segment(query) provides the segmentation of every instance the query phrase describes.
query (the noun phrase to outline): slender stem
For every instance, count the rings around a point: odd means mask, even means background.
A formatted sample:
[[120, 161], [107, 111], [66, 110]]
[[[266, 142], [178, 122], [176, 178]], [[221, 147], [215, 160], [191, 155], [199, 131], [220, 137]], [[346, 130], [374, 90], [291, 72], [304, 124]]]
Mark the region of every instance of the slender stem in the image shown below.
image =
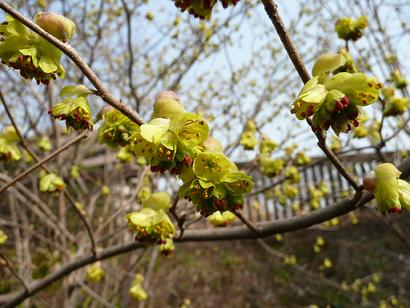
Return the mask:
[[9, 269], [15, 278], [20, 282], [24, 289], [27, 294], [29, 291], [28, 287], [24, 281], [16, 271], [15, 271], [7, 257], [0, 251], [0, 259], [3, 259]]
[[277, 5], [271, 0], [262, 0], [266, 12], [275, 28], [278, 35], [292, 62], [302, 81], [305, 83], [310, 79], [309, 73], [307, 71], [290, 37], [287, 32], [282, 19], [278, 11]]
[[4, 191], [26, 176], [40, 167], [47, 162], [51, 160], [67, 149], [74, 144], [75, 144], [88, 136], [88, 132], [83, 132], [75, 138], [70, 141], [58, 149], [42, 159], [35, 164], [18, 175], [13, 179], [0, 188], [0, 193]]

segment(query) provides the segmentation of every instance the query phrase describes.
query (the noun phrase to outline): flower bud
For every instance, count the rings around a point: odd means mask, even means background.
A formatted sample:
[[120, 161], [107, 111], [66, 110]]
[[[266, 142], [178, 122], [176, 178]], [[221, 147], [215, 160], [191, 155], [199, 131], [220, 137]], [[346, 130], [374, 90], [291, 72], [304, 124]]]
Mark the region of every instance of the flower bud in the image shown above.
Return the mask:
[[142, 202], [143, 209], [144, 208], [150, 208], [156, 211], [161, 210], [161, 209], [165, 211], [169, 209], [171, 202], [170, 195], [166, 192], [157, 192], [156, 193], [152, 193], [149, 197]]
[[40, 178], [39, 187], [41, 192], [51, 192], [62, 191], [65, 189], [65, 185], [64, 181], [60, 177], [53, 173], [49, 173], [49, 174], [42, 175]]
[[69, 41], [75, 33], [76, 27], [75, 23], [69, 19], [61, 15], [49, 12], [40, 12], [35, 16], [34, 21], [35, 23], [46, 31], [64, 42]]
[[92, 282], [101, 282], [105, 275], [105, 271], [104, 270], [101, 266], [101, 262], [96, 262], [88, 267], [86, 277], [87, 281]]
[[378, 207], [381, 213], [385, 214], [386, 212], [393, 213], [400, 213], [403, 208], [408, 210], [410, 207], [410, 184], [403, 180], [398, 179], [401, 173], [394, 165], [388, 163], [383, 163], [375, 167], [373, 171], [368, 174], [365, 178], [363, 184], [366, 190], [370, 192], [373, 192], [377, 202]]
[[168, 118], [172, 119], [181, 113], [185, 112], [184, 108], [180, 101], [180, 99], [177, 94], [172, 91], [165, 90], [161, 92], [156, 98], [153, 108], [153, 113], [152, 118]]
[[216, 139], [210, 136], [208, 136], [206, 140], [205, 140], [203, 144], [206, 150], [212, 152], [223, 152], [223, 148], [220, 142]]
[[6, 233], [2, 230], [0, 228], [0, 245], [4, 244], [7, 241], [8, 237]]

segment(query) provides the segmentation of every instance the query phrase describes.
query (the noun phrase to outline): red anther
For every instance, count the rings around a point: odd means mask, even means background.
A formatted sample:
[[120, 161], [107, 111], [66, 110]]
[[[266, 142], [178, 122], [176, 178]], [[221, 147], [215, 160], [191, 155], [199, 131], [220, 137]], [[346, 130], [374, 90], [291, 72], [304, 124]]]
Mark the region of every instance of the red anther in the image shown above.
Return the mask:
[[387, 212], [394, 214], [400, 214], [401, 212], [401, 208], [397, 207], [394, 207], [388, 210], [390, 211]]
[[314, 106], [313, 105], [309, 105], [307, 108], [307, 112], [308, 116], [314, 115], [313, 114]]
[[336, 111], [341, 110], [343, 110], [345, 106], [343, 104], [341, 101], [336, 101], [335, 111], [336, 109]]
[[341, 100], [342, 103], [346, 106], [348, 106], [350, 103], [350, 101], [347, 96], [344, 96]]
[[324, 129], [327, 130], [328, 130], [331, 124], [331, 123], [328, 119], [325, 123]]
[[347, 114], [347, 116], [349, 120], [353, 120], [357, 118], [358, 116], [358, 112], [355, 112], [351, 114]]
[[352, 127], [349, 123], [347, 126], [347, 130], [348, 132], [351, 131]]
[[306, 113], [304, 112], [302, 112], [301, 115], [302, 117], [306, 117]]
[[192, 158], [187, 154], [184, 154], [184, 157], [182, 162], [187, 166], [191, 166], [193, 162]]
[[354, 127], [359, 127], [360, 123], [356, 118], [353, 123]]

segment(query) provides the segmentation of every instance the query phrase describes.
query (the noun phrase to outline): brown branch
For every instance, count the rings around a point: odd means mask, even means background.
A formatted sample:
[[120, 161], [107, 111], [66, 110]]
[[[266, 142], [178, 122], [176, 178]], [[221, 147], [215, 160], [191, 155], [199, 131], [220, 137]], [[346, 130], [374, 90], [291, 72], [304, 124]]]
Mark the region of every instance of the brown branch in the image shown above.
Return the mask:
[[275, 28], [278, 35], [292, 62], [302, 81], [305, 83], [309, 81], [310, 77], [290, 37], [287, 32], [282, 19], [278, 11], [277, 5], [271, 0], [262, 0], [266, 12]]
[[13, 179], [9, 182], [0, 188], [0, 193], [4, 191], [26, 176], [40, 167], [47, 162], [51, 160], [57, 156], [68, 148], [74, 144], [75, 144], [88, 136], [88, 132], [83, 132], [73, 139], [58, 149], [42, 159], [35, 164], [18, 175]]
[[238, 219], [239, 218], [244, 225], [245, 225], [257, 235], [260, 235], [260, 231], [257, 226], [256, 226], [250, 221], [240, 213], [238, 212], [234, 212], [234, 213]]
[[82, 59], [76, 50], [70, 45], [59, 40], [25, 17], [9, 5], [2, 1], [0, 1], [0, 8], [46, 40], [62, 51], [65, 55], [69, 57], [96, 88], [100, 97], [107, 103], [118, 110], [136, 123], [140, 125], [144, 123], [143, 118], [138, 113], [122, 102], [114, 97], [112, 93], [107, 89], [93, 71]]
[[[279, 37], [291, 60], [302, 81], [305, 83], [310, 80], [310, 76], [306, 69], [296, 48], [287, 32], [282, 19], [278, 11], [277, 5], [275, 4], [273, 0], [262, 0], [267, 14], [271, 20]], [[353, 177], [346, 169], [333, 152], [333, 151], [326, 146], [326, 141], [325, 136], [319, 133], [315, 133], [318, 139], [318, 144], [328, 158], [335, 167], [341, 173], [357, 192], [362, 189], [356, 182]], [[309, 118], [308, 120], [309, 125], [311, 126]]]

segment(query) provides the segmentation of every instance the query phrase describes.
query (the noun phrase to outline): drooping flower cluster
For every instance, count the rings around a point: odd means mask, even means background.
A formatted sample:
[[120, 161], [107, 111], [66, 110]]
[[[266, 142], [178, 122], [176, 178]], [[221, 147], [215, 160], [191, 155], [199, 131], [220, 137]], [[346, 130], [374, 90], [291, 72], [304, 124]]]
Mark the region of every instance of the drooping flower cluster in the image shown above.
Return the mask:
[[[210, 127], [203, 117], [197, 114], [186, 112], [177, 95], [170, 91], [163, 91], [158, 96], [153, 107], [153, 119], [146, 124], [141, 125], [129, 139], [134, 147], [134, 151], [138, 157], [143, 157], [150, 166], [153, 172], [164, 172], [168, 170], [179, 177], [184, 182], [179, 191], [179, 196], [191, 201], [203, 215], [207, 216], [216, 211], [236, 210], [242, 207], [244, 201], [242, 195], [249, 192], [253, 186], [252, 179], [244, 173], [238, 170], [235, 164], [228, 159], [222, 152], [222, 146], [218, 141], [208, 135]], [[150, 199], [159, 197], [154, 194], [143, 202], [143, 206], [156, 203], [155, 207], [148, 206], [156, 210], [161, 202]], [[167, 208], [170, 200], [167, 200]]]
[[190, 169], [190, 179], [185, 181], [179, 191], [180, 196], [189, 199], [195, 204], [202, 215], [207, 216], [218, 210], [222, 212], [227, 210], [234, 211], [241, 209], [244, 202], [242, 195], [250, 192], [253, 187], [253, 182], [251, 178], [243, 172], [239, 171], [235, 164], [228, 159], [225, 155], [221, 153], [204, 151], [198, 154], [195, 158], [193, 165], [192, 172]]
[[63, 100], [56, 104], [49, 110], [49, 114], [50, 114], [56, 119], [65, 120], [67, 129], [71, 127], [77, 130], [85, 130], [87, 129], [92, 130], [94, 124], [92, 119], [91, 110], [87, 97], [89, 95], [94, 93], [92, 91], [83, 85], [78, 85], [76, 86], [66, 86], [61, 90], [60, 95], [63, 99]]
[[113, 148], [120, 146], [127, 146], [130, 142], [130, 136], [139, 130], [139, 126], [124, 115], [118, 110], [113, 108], [107, 107], [104, 111], [102, 116], [103, 122], [98, 131], [98, 139], [99, 143], [103, 143]]
[[410, 184], [404, 180], [399, 179], [401, 172], [393, 165], [389, 163], [383, 163], [375, 167], [364, 179], [363, 184], [366, 190], [375, 194], [374, 195], [380, 212], [384, 214], [387, 213], [400, 213], [402, 209], [410, 210]]
[[142, 156], [149, 162], [152, 171], [164, 172], [169, 169], [173, 175], [181, 173], [184, 167], [190, 167], [193, 162], [193, 158], [207, 137], [209, 129], [208, 125], [201, 116], [193, 113], [183, 112], [171, 119], [159, 117], [152, 120], [147, 124], [143, 124], [140, 128], [131, 138], [133, 142], [135, 153], [140, 156]]
[[139, 211], [131, 213], [127, 215], [128, 225], [129, 229], [135, 233], [135, 238], [136, 240], [150, 244], [160, 244], [165, 243], [167, 239], [171, 238], [175, 233], [175, 228], [173, 224], [167, 214], [162, 210], [157, 211], [151, 208], [147, 207]]
[[366, 16], [361, 16], [356, 19], [353, 19], [349, 17], [345, 17], [340, 19], [336, 22], [335, 29], [338, 35], [338, 37], [342, 39], [347, 41], [348, 40], [356, 41], [357, 40], [363, 36], [363, 31], [368, 25], [368, 21]]
[[321, 56], [316, 61], [312, 71], [313, 78], [308, 81], [302, 89], [293, 104], [291, 112], [295, 114], [300, 121], [313, 116], [312, 123], [312, 129], [317, 132], [329, 130], [330, 126], [337, 135], [343, 132], [347, 133], [354, 127], [359, 126], [358, 118], [361, 106], [366, 106], [375, 102], [379, 95], [379, 90], [382, 85], [373, 78], [369, 77], [362, 73], [355, 73], [341, 72], [334, 74], [335, 71], [346, 63], [346, 59], [343, 55], [330, 53]]
[[133, 299], [137, 300], [138, 301], [144, 301], [148, 298], [148, 294], [147, 293], [144, 289], [142, 285], [144, 278], [141, 274], [136, 274], [136, 275], [131, 285], [131, 288], [129, 289], [129, 293]]
[[14, 127], [10, 126], [9, 126], [4, 129], [2, 133], [0, 133], [0, 161], [17, 161], [21, 159], [21, 153], [17, 145], [19, 138], [16, 131], [15, 131]]
[[409, 81], [402, 75], [400, 71], [396, 70], [392, 71], [390, 79], [394, 84], [397, 89], [402, 89], [407, 87], [409, 83]]
[[245, 130], [241, 136], [241, 138], [240, 142], [244, 147], [245, 150], [254, 150], [257, 144], [257, 140], [255, 136], [256, 130], [256, 126], [253, 120], [248, 120], [245, 127]]
[[86, 277], [87, 281], [91, 282], [95, 282], [97, 283], [101, 282], [104, 278], [105, 276], [105, 272], [101, 265], [101, 262], [95, 262], [95, 263], [87, 267]]
[[[31, 31], [21, 23], [12, 17], [7, 16], [5, 21], [0, 26], [0, 56], [2, 63], [7, 65], [14, 69], [19, 70], [22, 77], [28, 79], [34, 79], [39, 83], [47, 84], [52, 80], [58, 77], [63, 78], [65, 73], [64, 69], [60, 63], [62, 52], [50, 43], [35, 33]], [[51, 34], [64, 41], [70, 40], [75, 31], [75, 24], [70, 20], [63, 16], [51, 13], [38, 13], [35, 19], [35, 23]]]
[[[186, 11], [190, 14], [197, 18], [204, 19], [209, 19], [211, 16], [213, 7], [217, 2], [217, 0], [173, 0], [176, 7], [180, 8], [182, 12]], [[232, 5], [236, 5], [240, 0], [219, 0], [224, 8]]]
[[49, 174], [43, 173], [45, 174], [40, 174], [40, 178], [39, 187], [41, 192], [54, 192], [63, 191], [65, 188], [65, 184], [62, 178], [61, 178], [57, 175], [54, 173], [47, 173]]
[[407, 110], [410, 105], [410, 101], [408, 98], [404, 97], [396, 96], [395, 93], [395, 88], [393, 87], [386, 87], [381, 90], [383, 95], [385, 102], [383, 113], [385, 117], [392, 116], [397, 116], [402, 114]]

